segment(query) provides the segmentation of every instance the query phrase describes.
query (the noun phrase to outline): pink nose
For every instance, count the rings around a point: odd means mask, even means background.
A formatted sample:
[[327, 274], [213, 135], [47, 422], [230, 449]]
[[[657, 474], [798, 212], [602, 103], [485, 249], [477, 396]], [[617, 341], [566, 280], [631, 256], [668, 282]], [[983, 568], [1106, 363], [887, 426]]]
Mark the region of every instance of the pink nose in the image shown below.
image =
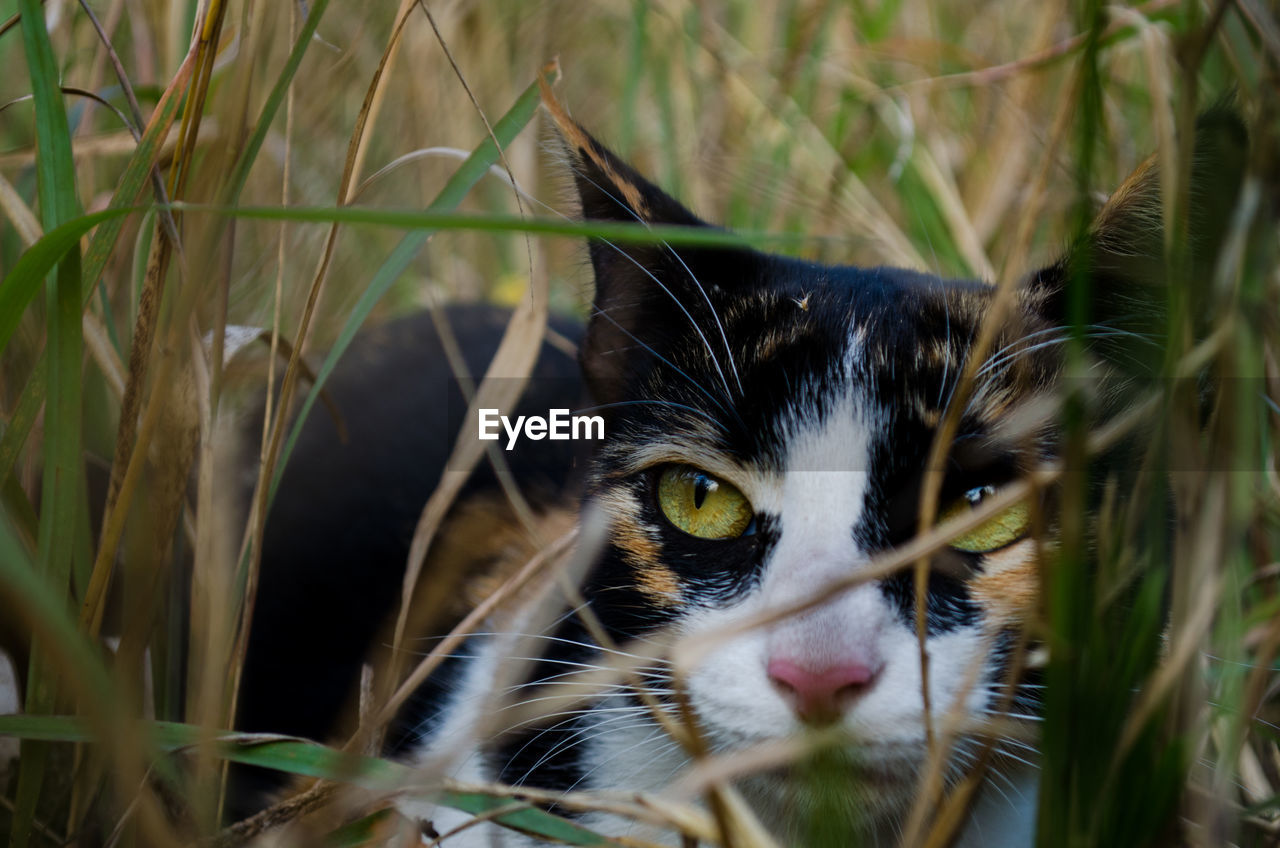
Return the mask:
[[768, 663], [767, 672], [771, 681], [791, 704], [802, 720], [819, 723], [831, 722], [838, 719], [849, 702], [867, 689], [876, 672], [866, 665], [855, 662], [842, 663], [815, 670], [804, 667], [789, 659], [774, 657]]

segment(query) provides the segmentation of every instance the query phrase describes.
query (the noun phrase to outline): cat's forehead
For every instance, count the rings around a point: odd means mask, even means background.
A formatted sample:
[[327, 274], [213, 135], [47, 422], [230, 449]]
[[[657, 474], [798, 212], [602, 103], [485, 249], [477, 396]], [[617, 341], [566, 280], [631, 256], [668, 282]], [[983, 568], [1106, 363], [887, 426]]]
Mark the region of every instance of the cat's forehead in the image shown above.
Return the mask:
[[[846, 351], [852, 344], [861, 347], [871, 368], [893, 367], [895, 357], [925, 348], [937, 355], [961, 351], [969, 344], [990, 303], [992, 287], [971, 281], [951, 280], [903, 269], [824, 266], [773, 257], [761, 257], [755, 285], [719, 288], [716, 293], [726, 330], [740, 346], [747, 365], [766, 362], [813, 347], [826, 351]], [[804, 365], [803, 356], [792, 365]]]
[[[714, 320], [692, 322], [672, 318], [665, 355], [672, 367], [652, 371], [645, 393], [664, 402], [639, 408], [641, 416], [663, 425], [647, 429], [675, 459], [706, 462], [709, 456], [765, 472], [792, 470], [868, 470], [870, 446], [891, 428], [902, 434], [924, 432], [936, 425], [992, 297], [989, 287], [900, 270], [828, 267], [762, 256], [758, 278], [737, 286], [708, 289]], [[830, 450], [831, 426], [863, 434], [842, 449]], [[824, 435], [822, 449], [806, 449], [820, 433]]]
[[[758, 386], [780, 378], [803, 395], [844, 395], [850, 384], [862, 384], [875, 396], [895, 395], [894, 385], [922, 387], [952, 375], [970, 352], [990, 304], [993, 288], [972, 282], [949, 280], [900, 269], [818, 268], [805, 266], [804, 273], [781, 274], [782, 286], [775, 282], [724, 300], [724, 328], [742, 371], [750, 376], [749, 383]], [[1005, 341], [1026, 330], [1012, 324], [1003, 335]]]

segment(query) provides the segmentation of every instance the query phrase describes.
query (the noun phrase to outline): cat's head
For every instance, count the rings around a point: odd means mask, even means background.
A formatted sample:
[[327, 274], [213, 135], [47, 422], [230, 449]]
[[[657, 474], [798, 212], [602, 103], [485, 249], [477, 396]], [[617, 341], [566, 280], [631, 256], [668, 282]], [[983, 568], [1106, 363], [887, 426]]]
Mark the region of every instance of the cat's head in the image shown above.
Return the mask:
[[[1089, 342], [1102, 369], [1131, 377], [1159, 360], [1147, 353], [1161, 312], [1159, 184], [1152, 166], [1144, 166], [1100, 214], [1091, 235], [1062, 261], [1025, 278], [962, 399], [955, 392], [995, 296], [994, 286], [901, 269], [826, 266], [739, 248], [589, 243], [597, 290], [580, 360], [595, 403], [607, 417], [606, 440], [594, 460], [590, 495], [604, 506], [612, 527], [606, 549], [585, 590], [600, 618], [620, 641], [667, 627], [682, 636], [710, 632], [808, 597], [825, 585], [860, 573], [877, 557], [916, 538], [930, 447], [951, 403], [960, 403], [953, 445], [942, 463], [938, 513], [945, 520], [983, 503], [1058, 450], [1057, 395], [1063, 372], [1063, 294], [1067, 277], [1084, 262], [1095, 288]], [[703, 731], [715, 749], [737, 748], [789, 735], [815, 724], [839, 724], [854, 742], [850, 750], [866, 780], [868, 809], [891, 810], [910, 793], [926, 749], [915, 581], [908, 568], [848, 588], [806, 611], [739, 635], [708, 654], [683, 680]], [[1025, 682], [1004, 702], [1004, 685], [1022, 629], [1039, 604], [1038, 521], [1053, 534], [1052, 493], [1042, 493], [1010, 507], [929, 556], [925, 615], [931, 708], [936, 718], [955, 711], [975, 724], [999, 711], [1032, 713], [1035, 689]], [[706, 226], [562, 115], [560, 125], [586, 220]], [[1209, 130], [1225, 148], [1243, 142], [1229, 120]]]

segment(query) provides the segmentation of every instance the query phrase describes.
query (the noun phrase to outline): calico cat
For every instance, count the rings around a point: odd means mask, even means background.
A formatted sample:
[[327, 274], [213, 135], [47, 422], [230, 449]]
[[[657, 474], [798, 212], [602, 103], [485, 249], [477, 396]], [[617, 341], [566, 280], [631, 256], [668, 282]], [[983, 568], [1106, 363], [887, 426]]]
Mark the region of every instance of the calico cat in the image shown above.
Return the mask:
[[[954, 394], [995, 296], [992, 285], [903, 269], [827, 266], [743, 248], [589, 243], [596, 292], [575, 365], [562, 348], [547, 344], [521, 409], [585, 408], [605, 417], [605, 439], [594, 445], [525, 440], [506, 458], [544, 525], [604, 528], [580, 588], [584, 604], [546, 621], [503, 621], [510, 633], [473, 636], [411, 702], [390, 742], [400, 756], [424, 762], [452, 753], [458, 778], [556, 790], [662, 791], [688, 767], [691, 757], [656, 721], [654, 711], [693, 722], [711, 753], [737, 752], [818, 730], [840, 731], [838, 802], [815, 821], [814, 785], [795, 770], [776, 764], [734, 785], [782, 844], [804, 843], [823, 828], [893, 845], [917, 788], [928, 750], [918, 621], [922, 613], [931, 716], [960, 716], [963, 731], [943, 769], [955, 780], [993, 743], [995, 776], [973, 806], [960, 845], [1030, 845], [1036, 789], [1033, 730], [990, 739], [989, 720], [1034, 725], [1039, 689], [1025, 626], [1039, 604], [1039, 558], [1053, 535], [1052, 493], [1013, 503], [930, 554], [923, 612], [910, 566], [850, 584], [872, 561], [916, 538], [930, 447], [951, 403], [962, 403], [938, 498], [939, 521], [965, 516], [1060, 450], [1054, 398], [1063, 374], [1064, 292], [1072, 273], [1088, 272], [1093, 294], [1089, 354], [1120, 386], [1151, 370], [1149, 335], [1162, 319], [1159, 177], [1150, 161], [1107, 202], [1088, 236], [1059, 262], [1024, 278], [967, 394]], [[394, 604], [413, 522], [440, 474], [466, 404], [448, 380], [441, 339], [422, 318], [394, 324], [353, 352], [330, 386], [352, 415], [350, 445], [338, 448], [331, 423], [316, 418], [290, 466], [268, 524], [262, 583], [243, 691], [241, 727], [324, 737], [356, 682], [358, 665]], [[552, 106], [585, 220], [708, 227]], [[1243, 131], [1235, 118], [1214, 113], [1201, 121], [1192, 185], [1198, 268], [1209, 261], [1239, 180]], [[482, 467], [438, 537], [448, 557], [476, 571], [527, 557], [501, 510], [495, 475]], [[504, 317], [498, 310], [472, 306], [446, 312], [472, 373], [481, 373]], [[796, 605], [842, 580], [843, 590], [763, 626], [742, 628], [678, 670], [664, 646], [743, 625], [769, 611]], [[569, 689], [585, 698], [537, 720], [491, 713], [496, 685], [509, 706]], [[574, 675], [634, 655], [639, 681], [592, 689]], [[535, 845], [533, 838], [484, 824], [445, 841], [445, 845]], [[596, 812], [578, 818], [603, 833], [670, 841], [673, 835]], [[467, 817], [407, 800], [401, 808], [443, 833]], [[433, 584], [430, 563], [420, 585], [424, 594], [451, 592]], [[510, 670], [511, 653], [530, 660]]]

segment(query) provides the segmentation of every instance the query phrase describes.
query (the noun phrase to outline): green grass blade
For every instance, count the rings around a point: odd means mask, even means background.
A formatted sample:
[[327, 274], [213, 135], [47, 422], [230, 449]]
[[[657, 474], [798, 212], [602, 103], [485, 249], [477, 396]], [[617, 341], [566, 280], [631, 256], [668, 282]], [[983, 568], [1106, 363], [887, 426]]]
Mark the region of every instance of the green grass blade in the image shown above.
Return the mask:
[[[98, 225], [85, 254], [82, 285], [82, 304], [87, 305], [114, 249], [126, 215], [135, 210], [129, 207], [137, 198], [160, 153], [162, 144], [182, 99], [180, 83], [187, 75], [181, 72], [162, 97], [140, 142], [127, 164], [107, 209], [90, 215], [75, 217], [46, 232], [38, 241], [25, 251], [0, 283], [0, 353], [5, 349], [30, 301], [45, 277], [88, 231]], [[45, 399], [47, 383], [47, 354], [42, 352], [22, 393], [15, 411], [0, 441], [0, 479], [8, 476]]]
[[265, 103], [254, 130], [240, 156], [228, 185], [226, 196], [230, 205], [236, 204], [271, 125], [285, 97], [305, 53], [311, 44], [321, 18], [328, 4], [328, 0], [317, 0], [312, 5], [288, 59]]
[[[45, 278], [72, 249], [76, 248], [81, 237], [95, 226], [103, 222], [122, 219], [132, 209], [116, 208], [75, 218], [47, 232], [23, 254], [0, 283], [0, 352], [4, 349], [16, 329], [27, 306]], [[0, 439], [0, 480], [8, 479], [46, 400], [48, 383], [48, 349], [42, 351], [23, 388], [17, 403]], [[109, 255], [108, 251], [102, 255], [98, 273]], [[92, 296], [94, 289], [90, 285], [86, 290], [86, 300]], [[90, 252], [98, 241], [100, 229], [91, 243]]]
[[[90, 215], [75, 217], [50, 230], [22, 254], [0, 283], [0, 353], [4, 350], [44, 278], [87, 232], [98, 226], [88, 246], [83, 264], [82, 303], [87, 305], [114, 249], [126, 215], [135, 210], [130, 207], [137, 199], [158, 157], [181, 100], [181, 82], [187, 75], [180, 74], [161, 98], [140, 142], [128, 162], [106, 210]], [[18, 407], [0, 443], [0, 479], [8, 475], [45, 397], [47, 361], [43, 352], [21, 396]]]
[[[43, 576], [50, 586], [66, 588], [70, 573], [78, 515], [81, 469], [81, 364], [83, 345], [80, 327], [80, 256], [77, 244], [62, 259], [48, 291], [47, 325], [49, 357], [49, 384], [45, 418], [44, 469], [38, 545]], [[37, 143], [37, 185], [43, 228], [48, 231], [77, 216], [80, 210], [68, 123], [56, 64], [39, 0], [19, 0], [23, 41], [34, 101]], [[47, 759], [47, 747], [23, 744], [10, 844], [14, 848], [25, 848], [31, 837]], [[25, 709], [36, 715], [53, 709], [58, 674], [40, 640], [33, 645]]]
[[34, 552], [36, 539], [38, 535], [38, 516], [29, 498], [16, 477], [8, 476], [0, 488], [0, 501], [3, 505], [4, 512], [20, 534], [25, 545]]
[[73, 217], [79, 209], [69, 132], [61, 90], [58, 84], [58, 69], [44, 24], [41, 5], [37, 0], [19, 0], [22, 23], [23, 42], [31, 78], [38, 141], [36, 162], [39, 194], [43, 221], [46, 225]]
[[597, 238], [625, 244], [663, 244], [698, 247], [747, 248], [765, 245], [813, 243], [814, 238], [800, 234], [782, 234], [759, 231], [730, 231], [707, 227], [672, 225], [646, 225], [627, 222], [579, 221], [497, 214], [459, 214], [430, 208], [425, 211], [346, 207], [225, 207], [179, 203], [173, 208], [185, 211], [202, 211], [253, 219], [310, 223], [336, 223], [375, 225], [427, 231], [426, 236], [437, 230], [465, 230], [498, 233], [525, 233], [573, 238]]
[[374, 840], [378, 837], [381, 829], [393, 814], [391, 810], [383, 809], [344, 825], [330, 832], [326, 837], [324, 843], [327, 848], [355, 848], [375, 844]]
[[[307, 741], [275, 736], [264, 741], [259, 737], [228, 733], [216, 735], [214, 741], [217, 756], [238, 763], [264, 767], [299, 775], [353, 784], [374, 791], [387, 791], [405, 788], [419, 782], [414, 769], [402, 763], [348, 753]], [[495, 822], [529, 833], [573, 845], [586, 846], [617, 845], [613, 841], [567, 820], [532, 806], [526, 806], [496, 817]], [[96, 741], [94, 732], [82, 718], [61, 716], [0, 715], [0, 733], [29, 741], [86, 743]], [[172, 751], [194, 747], [206, 741], [209, 730], [197, 726], [172, 722], [143, 722], [151, 744], [157, 750]], [[511, 804], [511, 799], [482, 793], [445, 791], [435, 798], [442, 805], [474, 814], [482, 814]]]
[[[535, 807], [528, 807], [496, 816], [494, 820], [506, 826], [537, 836], [550, 838], [567, 844], [589, 846], [618, 844], [613, 841], [562, 818], [557, 817]], [[439, 802], [443, 805], [476, 815], [485, 814], [493, 810], [510, 806], [510, 799], [477, 793], [446, 792], [441, 794]]]
[[[20, 611], [44, 646], [69, 673], [66, 678], [74, 692], [90, 703], [107, 706], [115, 703], [113, 688], [96, 650], [92, 648], [75, 626], [61, 593], [37, 572], [26, 550], [5, 517], [0, 516], [0, 598], [5, 599], [5, 610]], [[69, 728], [74, 726], [88, 738], [88, 724], [82, 719], [30, 714], [0, 716], [0, 735], [11, 735], [36, 741], [69, 741]], [[18, 721], [18, 729], [27, 728], [37, 731], [30, 734], [6, 727], [4, 723]]]
[[[75, 217], [50, 230], [22, 254], [0, 284], [0, 353], [5, 349], [31, 299], [47, 275], [89, 230], [97, 226], [86, 253], [80, 285], [82, 305], [87, 306], [117, 242], [126, 215], [134, 210], [129, 207], [139, 195], [160, 154], [162, 145], [182, 100], [182, 90], [190, 69], [184, 65], [161, 97], [142, 138], [126, 166], [106, 210], [90, 215]], [[48, 353], [46, 349], [39, 356], [0, 441], [0, 479], [6, 482], [46, 399], [48, 382]]]
[[[386, 277], [393, 271], [401, 274], [412, 254], [436, 230], [467, 230], [498, 233], [525, 233], [574, 238], [597, 238], [625, 244], [666, 244], [699, 247], [751, 247], [784, 243], [795, 244], [811, 242], [812, 238], [799, 234], [729, 231], [703, 227], [647, 226], [632, 223], [584, 222], [490, 214], [471, 215], [449, 212], [459, 200], [443, 203], [444, 193], [425, 211], [343, 207], [239, 207], [173, 203], [174, 210], [215, 213], [260, 220], [388, 226], [416, 231], [398, 246], [371, 283], [370, 290], [389, 287]], [[86, 258], [86, 280], [100, 273], [109, 253], [94, 254], [94, 246], [110, 224], [117, 232], [124, 216], [144, 208], [114, 205], [104, 210], [72, 218], [46, 233], [24, 252], [0, 283], [0, 351], [6, 346], [43, 279], [86, 233], [99, 225]], [[85, 292], [84, 303], [93, 297], [92, 287]]]
[[47, 373], [44, 367], [45, 357], [42, 355], [23, 390], [0, 440], [0, 476], [7, 477], [11, 472], [46, 398]]
[[[46, 277], [79, 243], [80, 239], [91, 229], [101, 223], [115, 219], [122, 220], [123, 216], [134, 210], [127, 208], [114, 208], [91, 214], [75, 217], [50, 229], [35, 243], [25, 251], [0, 283], [0, 352], [6, 347], [30, 302]], [[107, 258], [104, 254], [98, 267], [99, 273]], [[93, 290], [90, 286], [87, 294], [92, 297]]]

